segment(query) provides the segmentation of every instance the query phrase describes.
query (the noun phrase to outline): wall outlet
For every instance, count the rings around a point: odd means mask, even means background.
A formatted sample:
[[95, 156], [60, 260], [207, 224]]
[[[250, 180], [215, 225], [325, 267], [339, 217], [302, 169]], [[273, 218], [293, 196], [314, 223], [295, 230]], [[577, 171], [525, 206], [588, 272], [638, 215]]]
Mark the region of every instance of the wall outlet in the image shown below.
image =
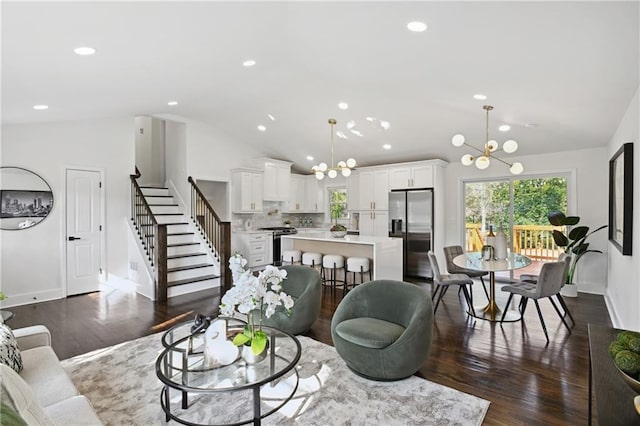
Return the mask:
[[135, 271], [139, 270], [138, 269], [138, 263], [134, 261], [130, 261], [130, 270]]

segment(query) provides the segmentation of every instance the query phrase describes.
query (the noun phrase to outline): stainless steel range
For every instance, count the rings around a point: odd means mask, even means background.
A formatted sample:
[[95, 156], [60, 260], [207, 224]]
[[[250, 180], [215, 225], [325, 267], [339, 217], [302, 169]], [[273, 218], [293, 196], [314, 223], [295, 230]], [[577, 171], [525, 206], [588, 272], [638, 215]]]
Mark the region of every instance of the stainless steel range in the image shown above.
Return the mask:
[[273, 231], [273, 264], [277, 266], [281, 266], [281, 236], [284, 235], [296, 234], [297, 230], [292, 227], [264, 227], [262, 228], [258, 228], [258, 230], [269, 231]]

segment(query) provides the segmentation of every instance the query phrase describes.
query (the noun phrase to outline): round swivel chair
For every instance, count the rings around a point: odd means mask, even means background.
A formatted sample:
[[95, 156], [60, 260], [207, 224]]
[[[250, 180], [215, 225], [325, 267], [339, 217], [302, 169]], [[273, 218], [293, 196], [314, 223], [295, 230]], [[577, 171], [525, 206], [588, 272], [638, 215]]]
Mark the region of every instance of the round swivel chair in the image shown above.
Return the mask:
[[404, 282], [389, 280], [375, 280], [357, 286], [342, 299], [333, 316], [331, 326], [332, 339], [336, 350], [352, 371], [365, 378], [384, 381], [399, 380], [410, 376], [416, 372], [428, 356], [432, 340], [433, 316], [432, 302], [428, 294], [418, 286]]

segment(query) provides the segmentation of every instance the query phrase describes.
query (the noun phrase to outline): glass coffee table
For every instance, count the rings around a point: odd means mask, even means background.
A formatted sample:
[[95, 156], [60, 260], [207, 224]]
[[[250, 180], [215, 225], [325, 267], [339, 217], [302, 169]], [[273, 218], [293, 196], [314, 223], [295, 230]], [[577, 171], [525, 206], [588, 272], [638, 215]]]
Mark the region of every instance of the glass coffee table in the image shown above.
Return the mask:
[[[297, 338], [281, 330], [263, 326], [263, 330], [269, 337], [268, 353], [265, 359], [254, 364], [247, 364], [240, 356], [230, 365], [211, 368], [204, 366], [204, 333], [190, 334], [192, 321], [172, 327], [162, 336], [163, 350], [156, 360], [156, 373], [163, 385], [160, 400], [167, 421], [172, 420], [188, 425], [223, 425], [261, 424], [261, 419], [274, 413], [291, 400], [298, 387], [299, 377], [295, 367], [301, 356], [301, 345]], [[246, 323], [238, 319], [226, 318], [227, 324], [227, 339], [231, 340], [235, 334], [241, 331]]]

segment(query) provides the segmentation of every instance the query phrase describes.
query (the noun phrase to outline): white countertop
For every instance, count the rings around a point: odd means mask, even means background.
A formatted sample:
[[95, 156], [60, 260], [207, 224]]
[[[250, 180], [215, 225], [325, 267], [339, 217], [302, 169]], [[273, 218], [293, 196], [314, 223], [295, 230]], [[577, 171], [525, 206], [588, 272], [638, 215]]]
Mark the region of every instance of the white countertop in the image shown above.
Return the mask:
[[372, 244], [396, 241], [403, 241], [399, 238], [354, 235], [347, 235], [342, 238], [336, 238], [332, 237], [331, 232], [325, 231], [315, 231], [305, 234], [305, 232], [299, 229], [297, 234], [291, 235], [283, 235], [282, 238], [296, 239], [301, 240], [312, 240], [339, 243], [364, 244], [372, 245]]

